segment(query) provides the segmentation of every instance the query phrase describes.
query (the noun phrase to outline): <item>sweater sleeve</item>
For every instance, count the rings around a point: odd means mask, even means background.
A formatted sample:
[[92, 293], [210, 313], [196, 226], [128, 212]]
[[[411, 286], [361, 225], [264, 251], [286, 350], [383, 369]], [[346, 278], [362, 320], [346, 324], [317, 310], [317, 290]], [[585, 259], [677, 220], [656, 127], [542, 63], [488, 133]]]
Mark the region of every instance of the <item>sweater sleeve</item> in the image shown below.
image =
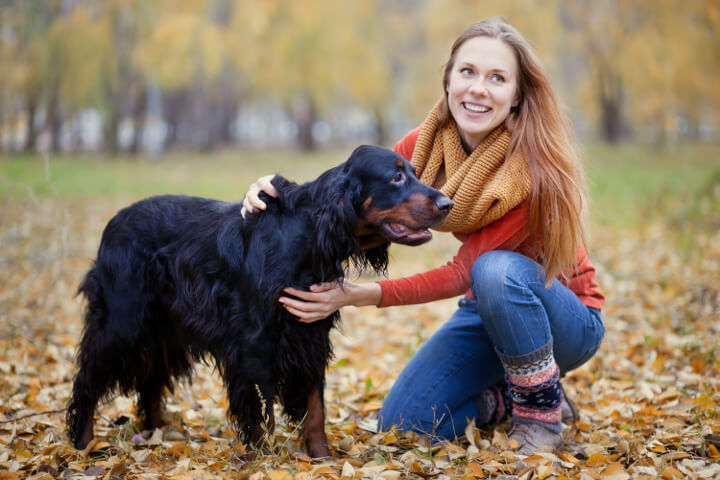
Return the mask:
[[417, 141], [421, 127], [417, 127], [417, 128], [408, 133], [399, 141], [394, 145], [393, 151], [409, 161], [411, 160], [415, 145]]
[[527, 204], [523, 204], [509, 212], [501, 218], [471, 235], [463, 242], [453, 260], [438, 268], [422, 273], [398, 279], [378, 281], [383, 293], [379, 307], [416, 304], [457, 296], [470, 290], [470, 275], [476, 259], [482, 254], [495, 249], [503, 249], [514, 250], [528, 237], [527, 228], [528, 211]]

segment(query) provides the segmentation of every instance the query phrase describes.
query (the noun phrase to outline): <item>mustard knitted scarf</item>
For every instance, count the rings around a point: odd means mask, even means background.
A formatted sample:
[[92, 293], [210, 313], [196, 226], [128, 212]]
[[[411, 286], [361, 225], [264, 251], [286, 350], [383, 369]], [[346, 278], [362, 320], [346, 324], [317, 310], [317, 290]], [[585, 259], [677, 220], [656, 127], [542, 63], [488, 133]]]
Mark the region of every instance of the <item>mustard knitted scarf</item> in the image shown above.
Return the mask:
[[436, 230], [469, 233], [477, 230], [502, 217], [525, 200], [529, 195], [531, 186], [528, 168], [523, 156], [518, 152], [505, 159], [511, 138], [510, 133], [503, 124], [490, 132], [469, 156], [465, 153], [454, 119], [441, 128], [438, 117], [439, 103], [431, 111], [420, 130], [412, 157], [412, 163], [421, 182], [439, 189], [454, 201], [454, 205], [445, 223], [437, 227]]

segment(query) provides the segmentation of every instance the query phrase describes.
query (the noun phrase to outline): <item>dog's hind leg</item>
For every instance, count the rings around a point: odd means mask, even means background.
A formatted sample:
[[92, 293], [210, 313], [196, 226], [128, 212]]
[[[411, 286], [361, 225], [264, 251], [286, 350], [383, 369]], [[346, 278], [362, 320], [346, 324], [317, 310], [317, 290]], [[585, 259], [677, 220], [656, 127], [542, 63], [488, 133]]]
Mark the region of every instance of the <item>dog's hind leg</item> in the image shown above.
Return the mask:
[[320, 385], [310, 393], [307, 398], [307, 412], [303, 425], [301, 434], [309, 455], [314, 458], [329, 457], [330, 453], [324, 427], [325, 419], [323, 396], [323, 390]]
[[72, 396], [68, 406], [66, 417], [67, 431], [69, 437], [74, 447], [81, 450], [84, 449], [93, 437], [94, 419], [95, 408], [99, 397], [95, 391], [90, 387], [90, 383], [86, 381], [86, 375], [81, 371], [74, 382]]
[[99, 371], [104, 367], [101, 362], [96, 361], [96, 354], [101, 351], [99, 339], [103, 338], [98, 326], [104, 324], [107, 310], [104, 305], [101, 282], [98, 277], [97, 269], [90, 269], [78, 291], [84, 293], [88, 300], [88, 306], [85, 315], [85, 326], [82, 338], [79, 345], [77, 357], [79, 368], [74, 380], [71, 396], [67, 409], [66, 420], [67, 433], [75, 448], [84, 449], [93, 437], [94, 415], [97, 403], [107, 392], [109, 384], [107, 376]]
[[97, 266], [89, 271], [79, 289], [86, 297], [88, 302], [83, 333], [78, 349], [77, 360], [79, 369], [73, 384], [73, 389], [66, 418], [68, 435], [76, 448], [84, 449], [93, 437], [94, 414], [98, 401], [106, 397], [117, 388], [124, 392], [131, 390], [141, 369], [138, 359], [140, 355], [137, 350], [137, 334], [144, 307], [137, 294], [133, 295], [127, 290], [120, 292], [113, 291], [113, 283], [121, 287], [138, 284], [121, 278], [119, 274], [110, 281], [102, 277], [101, 268]]
[[163, 418], [163, 396], [165, 387], [168, 379], [158, 372], [153, 372], [142, 385], [138, 387], [138, 398], [139, 416], [143, 419], [145, 428], [149, 430], [160, 428], [165, 425]]

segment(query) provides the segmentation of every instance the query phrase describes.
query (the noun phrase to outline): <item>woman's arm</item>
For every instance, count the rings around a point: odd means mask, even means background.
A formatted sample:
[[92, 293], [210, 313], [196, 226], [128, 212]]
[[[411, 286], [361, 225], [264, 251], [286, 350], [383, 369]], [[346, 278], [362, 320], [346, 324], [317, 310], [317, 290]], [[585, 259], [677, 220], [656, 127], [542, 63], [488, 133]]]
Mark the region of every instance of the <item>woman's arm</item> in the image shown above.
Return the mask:
[[342, 281], [342, 288], [337, 282], [310, 286], [310, 292], [287, 287], [285, 291], [289, 296], [280, 297], [279, 301], [302, 322], [309, 323], [325, 318], [337, 310], [345, 306], [375, 305], [381, 307], [424, 303], [460, 295], [466, 292], [470, 287], [470, 274], [475, 261], [481, 254], [494, 249], [514, 250], [528, 237], [527, 228], [527, 205], [524, 204], [508, 213], [502, 218], [473, 234], [463, 243], [454, 259], [443, 266], [432, 270], [407, 277], [364, 284], [356, 284], [346, 281]]
[[382, 292], [380, 285], [376, 283], [356, 284], [344, 280], [340, 282], [336, 282], [314, 285], [310, 287], [310, 291], [304, 291], [289, 287], [283, 290], [290, 296], [282, 296], [279, 300], [287, 310], [298, 318], [300, 322], [310, 323], [327, 317], [342, 307], [350, 305], [354, 306], [377, 305], [381, 302]]

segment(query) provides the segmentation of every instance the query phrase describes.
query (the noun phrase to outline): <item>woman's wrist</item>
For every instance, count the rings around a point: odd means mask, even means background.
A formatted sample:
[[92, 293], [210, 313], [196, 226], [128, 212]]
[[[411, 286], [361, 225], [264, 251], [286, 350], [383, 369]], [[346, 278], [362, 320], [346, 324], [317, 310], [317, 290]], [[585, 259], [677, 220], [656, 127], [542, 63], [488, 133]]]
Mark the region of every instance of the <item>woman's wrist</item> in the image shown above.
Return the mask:
[[355, 284], [348, 284], [350, 297], [353, 306], [363, 306], [372, 305], [377, 306], [380, 302], [382, 298], [382, 290], [380, 286], [377, 282], [369, 282], [371, 283]]

